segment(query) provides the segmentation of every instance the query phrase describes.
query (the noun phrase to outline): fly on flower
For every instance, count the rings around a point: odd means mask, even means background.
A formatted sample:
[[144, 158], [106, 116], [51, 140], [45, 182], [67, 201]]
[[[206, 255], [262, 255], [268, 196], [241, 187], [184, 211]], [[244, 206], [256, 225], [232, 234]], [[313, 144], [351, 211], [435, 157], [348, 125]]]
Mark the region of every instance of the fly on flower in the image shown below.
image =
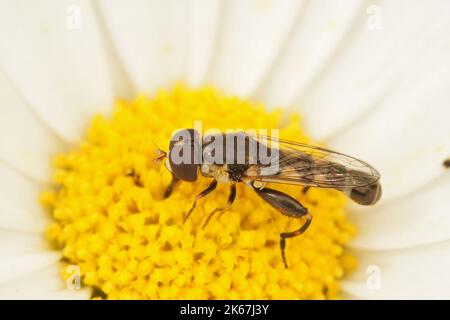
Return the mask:
[[304, 224], [297, 230], [280, 234], [280, 247], [284, 266], [288, 267], [285, 252], [286, 238], [296, 237], [305, 232], [311, 223], [312, 216], [300, 202], [287, 194], [266, 187], [266, 183], [278, 183], [302, 186], [305, 192], [311, 187], [332, 188], [347, 194], [352, 200], [361, 205], [373, 205], [381, 198], [380, 175], [372, 166], [356, 158], [323, 148], [267, 136], [255, 135], [242, 132], [209, 134], [201, 137], [196, 129], [181, 129], [172, 136], [167, 153], [160, 150], [159, 159], [166, 157], [166, 167], [172, 174], [172, 181], [166, 190], [165, 197], [169, 196], [178, 181], [196, 182], [199, 173], [213, 180], [208, 187], [197, 195], [190, 209], [183, 220], [186, 221], [195, 208], [198, 200], [215, 190], [218, 183], [226, 183], [231, 186], [227, 204], [212, 211], [203, 224], [203, 229], [215, 214], [228, 209], [236, 199], [236, 183], [245, 183], [251, 188], [265, 201], [275, 209], [284, 215], [295, 218], [304, 218]]

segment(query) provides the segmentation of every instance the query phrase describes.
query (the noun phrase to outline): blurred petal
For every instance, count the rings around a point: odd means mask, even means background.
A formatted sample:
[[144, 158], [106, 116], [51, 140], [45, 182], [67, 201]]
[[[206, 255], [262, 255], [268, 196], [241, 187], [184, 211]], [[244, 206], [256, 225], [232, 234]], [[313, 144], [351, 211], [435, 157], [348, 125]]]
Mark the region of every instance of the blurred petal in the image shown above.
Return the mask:
[[[48, 300], [88, 300], [91, 296], [92, 292], [91, 288], [83, 288], [79, 290], [69, 290], [65, 289], [55, 292], [44, 293], [42, 296], [37, 299]], [[33, 297], [34, 300], [38, 297]]]
[[169, 0], [165, 1], [151, 0], [136, 0], [132, 2], [120, 0], [104, 0], [99, 2], [100, 12], [107, 26], [108, 31], [120, 58], [138, 91], [152, 94], [157, 88], [172, 85], [174, 81], [183, 80], [185, 75], [188, 31], [187, 0]]
[[194, 87], [198, 86], [202, 84], [206, 75], [214, 49], [215, 40], [216, 40], [217, 27], [219, 18], [220, 2], [219, 0], [189, 0], [189, 9], [188, 36], [187, 69], [187, 83]]
[[31, 180], [26, 178], [21, 174], [0, 163], [0, 189], [0, 228], [30, 231], [42, 231], [48, 225], [49, 220], [45, 212], [39, 203], [38, 199], [41, 186]]
[[29, 275], [34, 272], [57, 262], [60, 258], [61, 254], [58, 252], [52, 252], [48, 252], [40, 253], [7, 257], [2, 257], [0, 265], [0, 284], [18, 279], [25, 276]]
[[274, 65], [272, 73], [268, 75], [267, 81], [263, 84], [256, 94], [258, 99], [272, 106], [292, 106], [296, 98], [304, 94], [315, 77], [322, 71], [338, 49], [344, 36], [350, 27], [355, 15], [361, 15], [361, 0], [348, 0], [344, 2], [329, 0], [307, 2], [301, 16], [300, 22], [292, 32], [291, 39]]
[[[374, 108], [393, 90], [405, 92], [394, 85], [404, 79], [409, 79], [411, 69], [425, 66], [429, 68], [439, 64], [446, 68], [449, 64], [448, 55], [450, 36], [450, 21], [448, 17], [450, 2], [443, 0], [434, 2], [432, 7], [423, 2], [395, 1], [375, 2], [360, 11], [352, 28], [324, 72], [318, 75], [309, 89], [297, 102], [301, 108], [311, 135], [317, 138], [331, 137], [339, 130], [358, 121], [362, 117], [366, 116], [369, 109]], [[380, 30], [369, 27], [371, 18], [374, 14], [371, 8], [380, 13]]]
[[383, 250], [410, 247], [444, 241], [445, 240], [450, 240], [450, 203], [448, 196], [450, 189], [450, 172], [439, 179], [415, 192], [381, 206], [368, 208], [362, 212], [358, 212], [352, 215], [351, 220], [355, 221], [357, 227], [358, 233], [357, 237], [352, 241], [351, 246], [357, 248], [364, 249]]
[[7, 298], [12, 298], [12, 297], [26, 292], [35, 294], [40, 292], [59, 291], [65, 287], [60, 275], [61, 271], [61, 265], [58, 263], [53, 263], [35, 271], [21, 278], [5, 282], [0, 285], [0, 299]]
[[303, 5], [303, 1], [295, 0], [283, 0], [279, 1], [267, 0], [250, 0], [244, 1], [228, 0], [222, 2], [223, 6], [221, 13], [221, 23], [218, 36], [217, 50], [212, 62], [209, 80], [221, 89], [244, 97], [250, 95], [271, 67], [282, 50], [296, 22]]
[[[450, 64], [441, 64], [442, 59], [436, 59], [436, 64], [427, 68], [419, 68], [408, 74], [408, 80], [402, 81], [394, 92], [374, 111], [347, 130], [333, 138], [329, 143], [335, 148], [342, 151], [367, 160], [381, 172], [383, 189], [383, 202], [408, 193], [431, 181], [443, 173], [443, 161], [450, 156], [450, 127], [448, 123], [448, 105], [450, 97]], [[445, 53], [450, 57], [450, 43]]]
[[49, 126], [65, 139], [76, 141], [80, 138], [92, 114], [109, 110], [115, 94], [113, 90], [114, 85], [113, 74], [103, 47], [103, 41], [91, 2], [86, 0], [43, 0], [30, 9], [30, 1], [20, 0], [18, 1], [1, 1], [0, 8], [2, 15], [0, 22], [0, 63], [19, 92], [21, 96], [25, 97], [34, 110]]
[[0, 285], [0, 299], [81, 299], [88, 299], [92, 291], [87, 289], [77, 290], [70, 290], [66, 288], [60, 274], [61, 266], [59, 263], [55, 263], [38, 270], [26, 276]]
[[7, 258], [10, 258], [16, 256], [21, 256], [31, 254], [44, 252], [48, 251], [50, 246], [48, 241], [43, 233], [37, 232], [29, 232], [23, 231], [11, 230], [0, 228], [0, 262]]
[[348, 280], [342, 282], [342, 288], [348, 294], [359, 298], [370, 299], [450, 299], [450, 278], [446, 276], [450, 267], [450, 241], [441, 243], [408, 249], [387, 251], [358, 251], [354, 253], [358, 256], [360, 266], [357, 272], [353, 273]]
[[32, 110], [23, 97], [21, 97], [0, 69], [0, 94], [2, 101], [0, 108], [1, 115], [0, 120], [0, 159], [7, 162], [8, 164], [34, 178], [44, 181], [48, 180], [50, 176], [50, 154], [54, 154], [57, 150], [61, 150], [64, 144], [51, 131]]

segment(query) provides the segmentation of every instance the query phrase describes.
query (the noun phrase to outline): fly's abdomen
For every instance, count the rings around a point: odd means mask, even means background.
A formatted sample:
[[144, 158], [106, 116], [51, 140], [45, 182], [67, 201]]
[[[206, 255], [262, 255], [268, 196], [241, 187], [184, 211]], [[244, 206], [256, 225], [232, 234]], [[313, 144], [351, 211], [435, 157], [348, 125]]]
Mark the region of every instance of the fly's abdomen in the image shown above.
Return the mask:
[[382, 190], [381, 185], [380, 183], [376, 183], [374, 184], [362, 187], [356, 187], [351, 189], [349, 193], [349, 196], [352, 200], [361, 205], [372, 205], [376, 203], [380, 198], [382, 194]]

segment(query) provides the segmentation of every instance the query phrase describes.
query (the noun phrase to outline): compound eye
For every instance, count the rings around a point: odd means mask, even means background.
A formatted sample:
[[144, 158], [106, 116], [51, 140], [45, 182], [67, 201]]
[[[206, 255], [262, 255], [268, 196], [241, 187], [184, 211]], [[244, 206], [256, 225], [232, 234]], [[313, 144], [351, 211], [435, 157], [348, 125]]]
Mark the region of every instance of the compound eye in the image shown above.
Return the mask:
[[193, 129], [184, 129], [175, 133], [172, 137], [169, 146], [168, 166], [170, 167], [170, 171], [179, 179], [186, 181], [192, 182], [197, 180], [199, 161], [201, 158], [201, 149], [198, 132]]
[[174, 164], [172, 168], [172, 173], [179, 179], [190, 182], [193, 182], [197, 180], [198, 170], [198, 165], [184, 164]]

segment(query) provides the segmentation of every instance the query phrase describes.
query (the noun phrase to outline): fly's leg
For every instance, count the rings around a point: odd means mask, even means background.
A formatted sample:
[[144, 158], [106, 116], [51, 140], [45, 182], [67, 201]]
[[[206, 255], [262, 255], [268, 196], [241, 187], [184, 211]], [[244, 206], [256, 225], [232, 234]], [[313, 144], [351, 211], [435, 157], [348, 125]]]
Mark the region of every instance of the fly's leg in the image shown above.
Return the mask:
[[217, 181], [215, 180], [213, 180], [208, 187], [201, 192], [196, 196], [191, 208], [190, 209], [184, 219], [183, 223], [185, 223], [195, 208], [198, 200], [204, 197], [216, 189], [217, 185]]
[[309, 226], [312, 220], [312, 215], [308, 212], [307, 208], [303, 207], [298, 201], [290, 196], [279, 191], [268, 188], [260, 189], [253, 187], [256, 193], [264, 200], [274, 208], [284, 215], [295, 218], [305, 217], [306, 219], [305, 223], [297, 230], [280, 234], [280, 246], [283, 262], [286, 268], [288, 267], [285, 252], [286, 238], [290, 238], [298, 236], [305, 232]]
[[[286, 247], [285, 239], [298, 236], [304, 233], [307, 229], [311, 223], [312, 219], [312, 215], [308, 212], [307, 212], [303, 215], [307, 218], [305, 222], [299, 229], [292, 232], [282, 233], [280, 235], [280, 247], [283, 260], [286, 269], [288, 266], [285, 253], [285, 245]], [[294, 216], [291, 217], [299, 218], [299, 216], [292, 215]]]
[[172, 174], [172, 178], [171, 182], [166, 189], [164, 193], [164, 198], [166, 198], [170, 196], [173, 191], [174, 188], [180, 179], [179, 179]]
[[230, 208], [236, 198], [236, 188], [235, 184], [231, 184], [230, 189], [230, 193], [228, 198], [227, 205], [224, 207], [220, 207], [215, 209], [209, 214], [202, 227], [204, 229], [210, 221], [214, 214], [215, 214], [218, 212], [222, 212]]
[[305, 194], [307, 194], [308, 190], [309, 192], [310, 186], [306, 186], [302, 189], [302, 193]]

